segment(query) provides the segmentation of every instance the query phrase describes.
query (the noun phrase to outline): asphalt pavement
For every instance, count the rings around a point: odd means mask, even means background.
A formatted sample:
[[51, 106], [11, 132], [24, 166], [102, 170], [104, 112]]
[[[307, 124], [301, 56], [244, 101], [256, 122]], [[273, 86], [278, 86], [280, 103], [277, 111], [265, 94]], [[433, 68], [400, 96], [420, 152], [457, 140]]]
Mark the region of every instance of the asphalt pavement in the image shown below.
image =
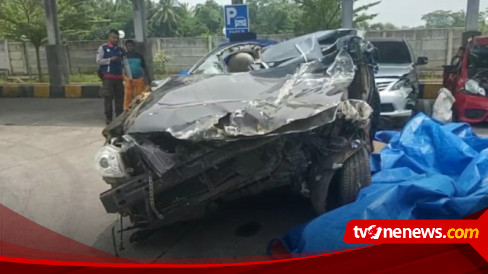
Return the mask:
[[[104, 126], [103, 101], [99, 99], [72, 99], [0, 98], [0, 200], [2, 204], [37, 223], [72, 239], [107, 252], [115, 253], [113, 242], [112, 227], [120, 227], [120, 221], [115, 214], [107, 214], [99, 200], [99, 194], [109, 188], [95, 171], [93, 159], [95, 154], [104, 141], [101, 132]], [[278, 190], [236, 201], [218, 209], [202, 220], [171, 226], [160, 230], [145, 241], [131, 245], [128, 240], [131, 232], [125, 232], [122, 236], [124, 249], [120, 249], [120, 235], [116, 234], [117, 253], [121, 256], [131, 258], [227, 258], [258, 256], [265, 255], [266, 247], [271, 239], [283, 236], [291, 229], [315, 217], [313, 211], [308, 201], [284, 190]], [[488, 136], [488, 126], [484, 125], [475, 128], [478, 134]], [[128, 227], [129, 221], [124, 219], [124, 226]]]

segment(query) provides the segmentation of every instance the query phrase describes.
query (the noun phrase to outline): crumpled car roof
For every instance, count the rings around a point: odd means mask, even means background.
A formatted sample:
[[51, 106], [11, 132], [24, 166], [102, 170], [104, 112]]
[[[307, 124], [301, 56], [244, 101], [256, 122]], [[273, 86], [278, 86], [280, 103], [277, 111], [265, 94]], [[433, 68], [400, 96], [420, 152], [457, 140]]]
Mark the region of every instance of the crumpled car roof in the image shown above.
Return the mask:
[[[304, 47], [296, 58], [301, 59], [300, 54], [311, 60], [307, 62], [300, 61], [283, 66], [243, 73], [207, 75], [173, 76], [157, 89], [152, 92], [144, 102], [130, 110], [125, 119], [124, 130], [126, 134], [158, 132], [166, 132], [178, 139], [196, 141], [229, 139], [306, 131], [335, 121], [337, 108], [354, 77], [355, 67], [353, 59], [345, 49], [339, 49], [328, 58], [316, 59], [323, 54], [319, 46], [319, 39], [314, 39], [314, 33], [294, 40]], [[320, 32], [320, 39], [338, 36], [337, 31]], [[270, 47], [281, 46], [278, 44]], [[293, 45], [286, 41], [287, 45]]]

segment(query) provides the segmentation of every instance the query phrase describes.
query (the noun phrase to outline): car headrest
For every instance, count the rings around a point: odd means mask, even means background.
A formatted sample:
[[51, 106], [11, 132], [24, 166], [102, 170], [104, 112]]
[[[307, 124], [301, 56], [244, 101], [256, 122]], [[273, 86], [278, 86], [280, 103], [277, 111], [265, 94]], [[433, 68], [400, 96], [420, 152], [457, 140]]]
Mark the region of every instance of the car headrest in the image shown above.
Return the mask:
[[252, 55], [250, 53], [244, 52], [238, 52], [240, 53], [233, 54], [229, 59], [227, 64], [228, 68], [228, 71], [232, 73], [241, 72], [245, 72], [249, 71], [249, 66], [254, 63], [254, 59]]

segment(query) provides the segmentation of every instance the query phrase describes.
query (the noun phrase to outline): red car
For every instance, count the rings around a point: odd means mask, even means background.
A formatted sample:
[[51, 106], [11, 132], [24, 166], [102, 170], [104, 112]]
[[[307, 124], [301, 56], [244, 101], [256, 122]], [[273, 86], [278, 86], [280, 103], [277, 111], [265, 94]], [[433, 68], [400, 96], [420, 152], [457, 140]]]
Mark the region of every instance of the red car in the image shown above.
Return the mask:
[[444, 73], [443, 86], [452, 92], [456, 100], [453, 111], [455, 120], [473, 124], [477, 123], [488, 122], [488, 36], [478, 36], [470, 39], [465, 47], [462, 47], [449, 66], [444, 66]]

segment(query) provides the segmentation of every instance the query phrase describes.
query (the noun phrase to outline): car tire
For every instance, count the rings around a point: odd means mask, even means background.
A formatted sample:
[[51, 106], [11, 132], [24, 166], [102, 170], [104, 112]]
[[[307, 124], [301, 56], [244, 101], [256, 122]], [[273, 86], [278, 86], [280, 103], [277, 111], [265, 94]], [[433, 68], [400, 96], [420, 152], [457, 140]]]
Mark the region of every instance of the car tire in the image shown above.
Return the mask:
[[345, 161], [341, 169], [334, 172], [328, 172], [323, 175], [321, 180], [312, 185], [310, 192], [312, 205], [317, 214], [322, 214], [328, 211], [352, 202], [356, 200], [360, 189], [371, 184], [371, 171], [368, 150], [364, 147], [363, 147], [349, 158]]
[[366, 148], [362, 148], [349, 158], [345, 162], [341, 170], [338, 171], [330, 187], [328, 195], [328, 204], [327, 209], [331, 210], [353, 202], [357, 199], [359, 192], [362, 188], [371, 185], [371, 171], [369, 154]]

